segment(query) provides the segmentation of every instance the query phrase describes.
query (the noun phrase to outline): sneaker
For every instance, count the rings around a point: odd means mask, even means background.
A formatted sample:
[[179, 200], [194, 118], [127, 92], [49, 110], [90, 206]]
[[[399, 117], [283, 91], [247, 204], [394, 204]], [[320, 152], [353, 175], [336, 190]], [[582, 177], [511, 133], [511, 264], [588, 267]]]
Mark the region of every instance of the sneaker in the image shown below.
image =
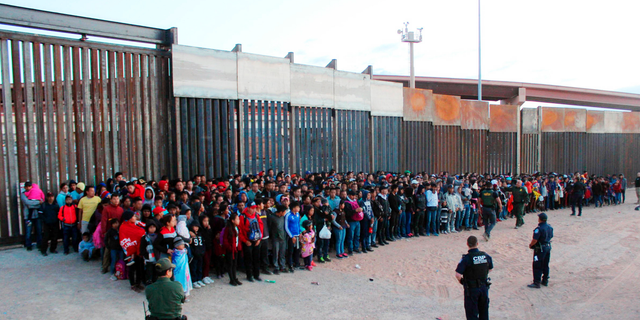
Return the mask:
[[264, 268], [263, 270], [262, 268], [262, 273], [268, 275], [273, 275], [273, 272], [272, 272], [266, 268]]
[[325, 263], [325, 259], [322, 257], [320, 257], [318, 261], [318, 262], [323, 263]]
[[537, 288], [537, 289], [541, 288], [540, 284], [539, 284], [534, 283], [530, 284], [526, 287], [533, 288]]
[[247, 281], [252, 282], [254, 282], [254, 279], [252, 277], [248, 277], [247, 280]]
[[485, 241], [489, 241], [490, 238], [488, 234], [487, 236], [487, 233], [483, 233], [483, 239], [484, 237]]
[[197, 282], [201, 287], [205, 287], [206, 285], [203, 281], [199, 281]]
[[316, 266], [316, 263], [312, 260], [311, 262], [311, 266]]
[[48, 256], [47, 252], [41, 252], [42, 256]]
[[200, 285], [198, 282], [193, 282], [192, 284], [193, 288], [197, 289], [202, 287]]
[[325, 258], [324, 256], [324, 261], [329, 262], [331, 262], [331, 260], [327, 255]]
[[279, 275], [280, 273], [278, 269], [275, 269], [273, 272], [274, 275]]
[[358, 249], [357, 249], [352, 252], [359, 254], [363, 252]]
[[262, 278], [258, 277], [253, 278], [257, 281], [261, 282], [262, 280]]
[[439, 233], [435, 233], [432, 235], [436, 236], [439, 236]]
[[110, 278], [110, 280], [115, 281], [119, 280], [118, 279], [115, 275], [111, 275]]
[[214, 282], [215, 281], [208, 277], [205, 277], [204, 280], [205, 283], [208, 284], [213, 284]]
[[305, 268], [309, 271], [312, 271], [313, 267], [312, 266], [308, 266]]
[[[368, 253], [369, 252], [373, 252], [374, 250], [370, 248], [367, 248]], [[366, 251], [365, 250], [365, 252], [366, 252]]]
[[343, 259], [345, 258], [341, 255], [336, 255], [337, 259]]

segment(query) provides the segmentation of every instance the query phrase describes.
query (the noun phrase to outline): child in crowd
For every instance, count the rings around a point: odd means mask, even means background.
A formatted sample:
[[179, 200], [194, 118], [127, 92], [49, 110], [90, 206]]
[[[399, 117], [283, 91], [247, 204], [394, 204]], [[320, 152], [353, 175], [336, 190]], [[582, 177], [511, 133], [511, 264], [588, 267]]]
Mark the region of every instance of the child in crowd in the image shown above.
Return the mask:
[[285, 219], [285, 230], [288, 236], [287, 259], [287, 263], [289, 268], [289, 272], [293, 273], [295, 268], [299, 268], [300, 246], [300, 217], [299, 213], [300, 209], [300, 203], [296, 202], [293, 202], [290, 207], [290, 211], [286, 214]]
[[191, 275], [191, 279], [193, 283], [193, 288], [200, 288], [206, 285], [203, 281], [202, 270], [204, 262], [204, 255], [206, 250], [203, 238], [201, 229], [198, 220], [194, 220], [191, 224], [190, 229], [190, 236], [192, 241], [191, 248], [193, 258], [190, 265]]
[[220, 234], [222, 241], [222, 246], [224, 249], [224, 255], [227, 266], [226, 266], [229, 273], [230, 285], [234, 286], [243, 285], [237, 278], [237, 264], [238, 256], [242, 248], [238, 234], [238, 227], [240, 223], [240, 220], [237, 214], [233, 211], [227, 221], [226, 225]]
[[189, 267], [187, 254], [186, 245], [184, 241], [181, 237], [176, 237], [174, 240], [174, 249], [172, 255], [172, 263], [176, 265], [174, 272], [175, 281], [178, 281], [182, 285], [185, 296], [189, 296], [190, 292], [193, 288], [191, 278]]
[[187, 224], [187, 222], [191, 217], [191, 209], [186, 209], [182, 211], [180, 216], [178, 216], [176, 228], [176, 232], [178, 236], [182, 237], [185, 243], [185, 247], [187, 248], [187, 253], [189, 258], [192, 257], [190, 248], [189, 244], [191, 243], [191, 238]]
[[79, 245], [79, 251], [84, 261], [88, 261], [92, 259], [97, 258], [99, 255], [99, 249], [95, 248], [93, 243], [91, 241], [91, 236], [89, 232], [86, 232], [82, 234], [82, 240]]
[[314, 250], [315, 246], [314, 241], [315, 243], [315, 233], [313, 230], [313, 223], [309, 220], [305, 220], [302, 225], [303, 229], [301, 236], [300, 235], [302, 244], [301, 254], [304, 260], [306, 270], [312, 271], [313, 267], [311, 264]]
[[117, 218], [113, 218], [109, 220], [109, 225], [110, 229], [106, 232], [105, 237], [105, 250], [109, 250], [111, 259], [110, 267], [111, 269], [111, 275], [110, 279], [115, 281], [119, 279], [115, 275], [115, 266], [118, 261], [123, 259], [123, 251], [120, 245], [119, 238], [119, 226], [120, 224]]
[[202, 277], [203, 277], [202, 281], [206, 284], [211, 284], [215, 282], [209, 277], [210, 268], [210, 264], [212, 256], [213, 244], [213, 232], [211, 227], [209, 223], [209, 217], [206, 215], [201, 215], [199, 220], [201, 228], [201, 234], [205, 249], [203, 258]]
[[144, 260], [145, 264], [145, 285], [149, 285], [153, 283], [157, 280], [157, 276], [155, 273], [155, 264], [159, 255], [154, 248], [153, 244], [157, 237], [157, 227], [156, 222], [150, 221], [145, 225], [146, 235], [141, 239], [140, 253]]
[[334, 211], [334, 220], [338, 226], [336, 226], [334, 233], [336, 236], [335, 248], [336, 252], [336, 257], [339, 259], [348, 258], [348, 255], [344, 251], [344, 244], [346, 233], [345, 229], [347, 226], [345, 214], [344, 210], [345, 206], [345, 201], [341, 199], [339, 206]]
[[72, 241], [71, 245], [77, 253], [78, 252], [77, 245], [77, 215], [76, 211], [77, 207], [73, 202], [72, 196], [68, 195], [65, 198], [65, 205], [59, 209], [58, 218], [62, 223], [63, 227], [63, 244], [64, 254], [67, 255], [69, 254], [69, 239], [71, 238]]

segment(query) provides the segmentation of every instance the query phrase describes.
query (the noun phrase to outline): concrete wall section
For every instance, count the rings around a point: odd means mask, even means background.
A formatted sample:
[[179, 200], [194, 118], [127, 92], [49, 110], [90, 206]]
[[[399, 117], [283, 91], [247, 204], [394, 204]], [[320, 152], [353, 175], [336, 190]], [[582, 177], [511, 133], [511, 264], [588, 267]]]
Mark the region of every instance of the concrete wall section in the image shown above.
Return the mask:
[[433, 113], [433, 121], [434, 125], [455, 125], [460, 126], [461, 122], [460, 97], [454, 96], [434, 94], [434, 99], [435, 107]]
[[371, 111], [371, 81], [369, 75], [365, 74], [352, 73], [336, 70], [334, 73], [334, 94], [335, 108], [338, 109], [346, 110]]
[[428, 122], [433, 121], [433, 117], [432, 112], [434, 108], [434, 100], [432, 90], [414, 89], [403, 87], [403, 115], [405, 121], [424, 121]]
[[172, 45], [172, 71], [174, 96], [179, 97], [207, 98], [224, 99], [238, 99], [237, 89], [238, 85], [237, 80], [237, 56], [235, 52], [222, 51], [178, 45]]
[[370, 84], [371, 88], [371, 114], [375, 116], [396, 116], [403, 117], [403, 87], [401, 83], [371, 80]]
[[335, 106], [334, 99], [334, 69], [297, 64], [291, 64], [290, 68], [291, 72], [291, 104], [294, 106], [311, 106], [332, 108]]
[[491, 132], [517, 132], [517, 118], [518, 106], [514, 105], [491, 105], [490, 108], [490, 128], [489, 128]]
[[565, 108], [558, 108], [542, 107], [541, 131], [546, 132], [564, 132], [564, 114]]
[[564, 108], [564, 132], [586, 132], [586, 113], [587, 115], [586, 109], [568, 108]]
[[486, 102], [471, 100], [461, 100], [461, 125], [462, 129], [466, 129], [489, 130], [489, 104]]
[[522, 120], [522, 134], [537, 134], [539, 129], [538, 116], [538, 108], [523, 108], [522, 111], [521, 122]]
[[238, 99], [261, 100], [291, 102], [291, 92], [290, 79], [291, 75], [289, 59], [258, 55], [238, 52]]
[[640, 112], [624, 112], [623, 115], [622, 132], [625, 133], [640, 133]]
[[606, 133], [622, 133], [623, 115], [621, 112], [614, 112], [604, 111], [604, 129]]
[[586, 125], [586, 129], [588, 133], [605, 133], [604, 118], [604, 111], [596, 111], [588, 110], [587, 113]]

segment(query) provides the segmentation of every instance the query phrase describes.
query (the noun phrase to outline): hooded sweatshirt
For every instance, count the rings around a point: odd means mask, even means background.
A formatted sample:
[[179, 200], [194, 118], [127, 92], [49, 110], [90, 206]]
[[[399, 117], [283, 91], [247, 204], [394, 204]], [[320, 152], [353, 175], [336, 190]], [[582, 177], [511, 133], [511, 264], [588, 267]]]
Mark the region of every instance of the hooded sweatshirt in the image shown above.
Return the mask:
[[187, 224], [187, 216], [185, 215], [180, 215], [177, 220], [178, 220], [176, 227], [176, 231], [178, 236], [182, 237], [186, 245], [187, 244], [188, 245], [190, 238], [189, 229], [188, 231]]
[[[148, 204], [153, 207], [154, 203], [155, 196], [155, 192], [151, 186], [149, 186], [145, 188], [143, 202], [144, 200], [143, 205], [146, 204]], [[151, 198], [150, 199], [146, 197], [146, 190], [151, 190], [152, 194]]]
[[140, 253], [140, 246], [142, 238], [145, 234], [144, 228], [137, 224], [139, 222], [133, 223], [127, 220], [123, 222], [119, 229], [120, 244], [124, 251], [126, 256], [137, 255]]

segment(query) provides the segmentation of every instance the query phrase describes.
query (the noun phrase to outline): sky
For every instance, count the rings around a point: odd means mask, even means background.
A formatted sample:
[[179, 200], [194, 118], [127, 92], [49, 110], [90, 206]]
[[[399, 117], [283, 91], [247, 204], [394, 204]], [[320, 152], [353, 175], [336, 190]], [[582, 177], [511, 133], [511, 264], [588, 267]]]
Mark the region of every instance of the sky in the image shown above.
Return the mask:
[[[161, 28], [178, 27], [179, 44], [216, 49], [231, 50], [237, 42], [242, 44], [244, 52], [283, 57], [289, 52], [295, 52], [295, 63], [323, 66], [337, 58], [339, 70], [361, 72], [369, 65], [373, 65], [374, 74], [409, 75], [409, 45], [401, 42], [397, 30], [403, 28], [403, 22], [410, 22], [409, 29], [423, 27], [423, 42], [415, 46], [415, 68], [417, 76], [460, 78], [478, 78], [478, 0], [366, 1], [355, 0], [291, 1], [190, 1], [140, 0], [136, 1], [12, 0], [3, 3], [57, 12]], [[627, 0], [591, 1], [558, 0], [521, 1], [483, 0], [481, 4], [482, 38], [482, 78], [486, 80], [514, 81], [599, 89], [640, 94], [640, 44], [638, 40], [640, 1]]]

